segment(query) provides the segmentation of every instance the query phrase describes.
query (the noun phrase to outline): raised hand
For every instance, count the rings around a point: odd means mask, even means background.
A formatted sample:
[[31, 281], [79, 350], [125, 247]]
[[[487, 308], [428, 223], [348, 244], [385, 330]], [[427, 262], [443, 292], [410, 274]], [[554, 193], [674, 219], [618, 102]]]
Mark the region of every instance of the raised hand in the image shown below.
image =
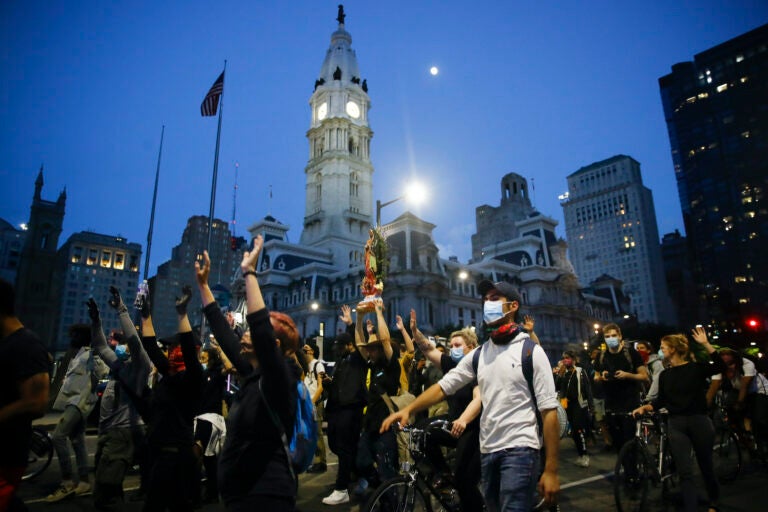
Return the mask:
[[410, 324], [411, 332], [416, 332], [414, 331], [418, 330], [417, 323], [417, 318], [415, 309], [411, 309], [410, 312]]
[[396, 315], [396, 326], [398, 330], [403, 330], [404, 328], [404, 324], [401, 316], [400, 315]]
[[366, 322], [366, 328], [368, 335], [373, 334], [375, 329], [375, 327], [373, 323], [370, 319], [367, 319]]
[[119, 292], [117, 288], [111, 285], [109, 289], [111, 295], [108, 301], [109, 306], [119, 311], [121, 311], [126, 308], [123, 302]]
[[526, 331], [533, 331], [534, 329], [535, 321], [533, 317], [528, 315], [524, 315], [522, 325]]
[[88, 314], [93, 324], [100, 324], [100, 314], [98, 306], [92, 297], [85, 303], [88, 309]]
[[697, 327], [692, 330], [692, 336], [695, 341], [700, 344], [704, 344], [708, 343], [708, 339], [706, 331], [703, 327]]
[[347, 325], [352, 325], [353, 322], [351, 314], [351, 306], [344, 304], [341, 308], [341, 314], [338, 318]]
[[202, 287], [207, 286], [208, 282], [208, 278], [210, 271], [210, 259], [207, 250], [203, 251], [202, 260], [195, 261], [195, 277], [198, 285]]
[[175, 307], [178, 314], [183, 316], [187, 314], [187, 307], [192, 295], [192, 290], [189, 285], [185, 285], [182, 289], [182, 293], [181, 297], [176, 297], [175, 303]]
[[244, 252], [240, 267], [242, 272], [252, 271], [256, 271], [256, 264], [264, 242], [262, 234], [253, 239], [253, 246], [251, 251], [246, 251]]

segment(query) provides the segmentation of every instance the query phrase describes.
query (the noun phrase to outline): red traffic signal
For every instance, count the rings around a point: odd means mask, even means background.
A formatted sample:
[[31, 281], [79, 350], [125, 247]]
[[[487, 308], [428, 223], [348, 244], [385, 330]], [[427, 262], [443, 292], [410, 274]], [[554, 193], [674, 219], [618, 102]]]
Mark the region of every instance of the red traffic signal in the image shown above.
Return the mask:
[[757, 319], [751, 318], [747, 320], [747, 326], [753, 329], [755, 329], [759, 326], [759, 322]]

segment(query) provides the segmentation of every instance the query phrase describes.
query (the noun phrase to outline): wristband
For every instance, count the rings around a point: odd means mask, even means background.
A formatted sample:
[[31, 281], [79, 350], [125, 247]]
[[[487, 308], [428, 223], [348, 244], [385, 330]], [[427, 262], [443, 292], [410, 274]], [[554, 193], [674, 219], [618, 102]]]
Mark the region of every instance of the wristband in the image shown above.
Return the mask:
[[242, 274], [243, 279], [245, 279], [247, 275], [252, 275], [255, 277], [257, 277], [257, 273], [253, 270], [246, 270], [248, 271], [244, 271]]

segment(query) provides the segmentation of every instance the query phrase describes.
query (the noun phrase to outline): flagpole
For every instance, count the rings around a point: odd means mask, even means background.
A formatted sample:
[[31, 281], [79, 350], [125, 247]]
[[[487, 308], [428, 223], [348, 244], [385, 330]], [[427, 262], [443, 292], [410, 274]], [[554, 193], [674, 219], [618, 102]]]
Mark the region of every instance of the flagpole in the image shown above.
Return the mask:
[[[220, 138], [222, 122], [224, 90], [224, 82], [222, 82], [222, 90], [218, 105], [219, 109], [218, 124], [213, 172], [211, 189], [211, 193], [208, 224], [208, 234], [207, 249], [210, 255], [211, 251], [211, 247], [213, 227], [213, 220], [215, 204], [216, 186], [217, 180]], [[224, 72], [225, 74], [227, 61], [225, 59], [224, 66]]]
[[158, 156], [152, 204], [150, 220], [147, 238], [147, 249], [145, 257], [143, 277], [144, 281], [148, 279], [148, 272], [153, 234], [153, 230], [157, 196], [161, 159], [164, 136], [164, 124], [161, 131], [161, 138]]
[[[224, 65], [224, 69], [222, 73], [222, 90], [218, 102], [219, 113], [214, 162], [213, 171], [210, 202], [208, 224], [208, 231], [207, 250], [210, 257], [211, 254], [211, 248], [213, 229], [213, 223], [218, 167], [219, 151], [223, 109], [224, 88], [225, 74], [227, 61], [225, 58]], [[208, 346], [206, 342], [205, 333], [205, 328], [206, 322], [205, 315], [201, 315], [200, 332], [200, 339], [204, 347]]]

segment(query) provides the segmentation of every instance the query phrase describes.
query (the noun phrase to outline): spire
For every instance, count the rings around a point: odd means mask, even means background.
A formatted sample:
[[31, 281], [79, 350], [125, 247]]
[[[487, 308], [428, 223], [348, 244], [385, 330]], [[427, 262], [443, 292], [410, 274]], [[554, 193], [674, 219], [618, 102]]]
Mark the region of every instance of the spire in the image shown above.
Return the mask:
[[320, 71], [316, 86], [332, 84], [334, 80], [341, 81], [341, 86], [350, 83], [360, 84], [361, 80], [355, 52], [351, 47], [352, 42], [352, 38], [345, 28], [345, 21], [346, 15], [344, 12], [343, 5], [338, 5], [338, 15], [336, 19], [338, 22], [338, 28], [331, 36], [331, 41], [324, 61]]
[[35, 190], [34, 199], [41, 199], [41, 191], [44, 183], [43, 176], [43, 165], [42, 163], [39, 172], [35, 182]]
[[64, 187], [58, 198], [57, 203], [61, 205], [64, 205], [66, 201], [67, 195], [66, 187]]

